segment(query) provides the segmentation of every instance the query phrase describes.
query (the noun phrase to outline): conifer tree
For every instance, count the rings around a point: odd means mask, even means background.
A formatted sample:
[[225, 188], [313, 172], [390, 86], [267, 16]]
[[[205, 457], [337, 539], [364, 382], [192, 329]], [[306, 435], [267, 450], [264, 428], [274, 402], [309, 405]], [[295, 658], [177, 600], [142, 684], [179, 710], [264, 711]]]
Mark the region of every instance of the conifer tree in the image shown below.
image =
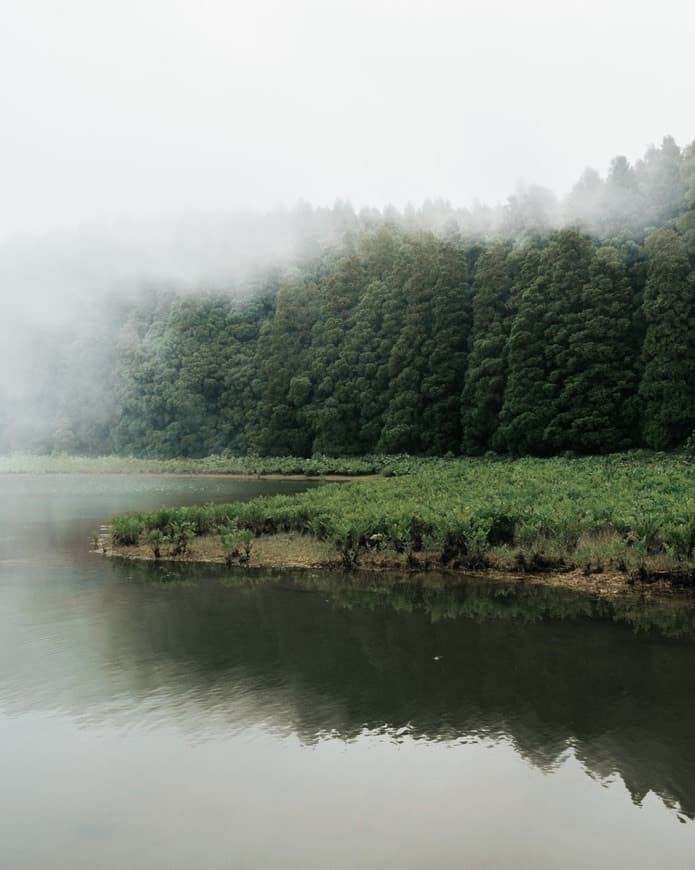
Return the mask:
[[643, 412], [643, 434], [648, 445], [658, 449], [663, 449], [683, 442], [695, 428], [695, 276], [683, 238], [671, 229], [659, 229], [647, 239], [645, 245], [648, 257], [648, 275], [644, 296], [644, 311], [646, 330], [643, 352], [644, 369], [640, 389]]
[[591, 241], [575, 230], [564, 230], [540, 252], [535, 280], [523, 277], [532, 267], [533, 259], [522, 267], [522, 278], [526, 284], [519, 297], [518, 308], [511, 331], [509, 349], [509, 379], [502, 415], [502, 422], [508, 447], [513, 452], [548, 454], [568, 447], [566, 431], [568, 417], [560, 399], [564, 384], [576, 366], [570, 343], [570, 337], [576, 325], [582, 302], [582, 291], [588, 280], [592, 251]]
[[495, 447], [493, 440], [498, 428], [506, 381], [509, 331], [511, 325], [510, 306], [512, 287], [512, 271], [508, 245], [496, 243], [487, 247], [477, 260], [473, 296], [473, 324], [465, 383], [461, 399], [462, 431], [462, 448], [465, 453], [476, 454]]
[[403, 288], [403, 303], [405, 308], [401, 328], [391, 349], [388, 362], [389, 392], [378, 449], [384, 452], [407, 452], [418, 453], [423, 451], [421, 432], [424, 404], [421, 386], [431, 351], [433, 292], [437, 278], [433, 265], [435, 242], [430, 238], [411, 238], [402, 246], [390, 280], [394, 286]]
[[462, 434], [460, 404], [466, 369], [472, 320], [472, 292], [469, 280], [468, 256], [462, 245], [456, 242], [440, 242], [434, 265], [438, 276], [433, 289], [431, 348], [422, 380], [423, 410], [421, 440], [424, 452], [439, 455], [449, 452], [456, 453], [460, 451]]
[[356, 404], [355, 421], [357, 432], [354, 453], [369, 453], [375, 450], [381, 433], [389, 392], [389, 359], [392, 348], [400, 332], [403, 314], [400, 291], [394, 289], [382, 281], [378, 280], [370, 283], [365, 289], [357, 305], [352, 324], [340, 357], [341, 364], [351, 373], [352, 397]]
[[567, 367], [558, 402], [559, 410], [554, 424], [564, 434], [559, 445], [579, 452], [601, 453], [625, 449], [638, 441], [638, 434], [635, 430], [635, 396], [639, 347], [634, 340], [632, 291], [626, 276], [625, 265], [620, 253], [614, 247], [603, 247], [595, 251], [589, 269], [589, 278], [581, 291], [580, 305], [572, 320]]
[[247, 440], [250, 447], [265, 455], [309, 455], [312, 441], [312, 434], [307, 424], [305, 409], [311, 398], [312, 388], [306, 366], [312, 326], [315, 320], [314, 301], [316, 297], [316, 274], [296, 276], [279, 288], [274, 317], [262, 325], [256, 349], [256, 375], [253, 386], [256, 401], [247, 430]]
[[643, 214], [643, 223], [648, 226], [658, 226], [675, 216], [683, 208], [687, 189], [683, 175], [683, 156], [673, 137], [665, 136], [660, 148], [650, 148], [637, 166], [636, 173], [640, 186], [645, 207]]
[[319, 284], [316, 319], [312, 330], [309, 372], [313, 386], [313, 399], [305, 412], [313, 432], [313, 452], [337, 455], [351, 454], [358, 450], [358, 427], [357, 398], [354, 388], [354, 376], [344, 357], [344, 347], [365, 278], [364, 269], [358, 258], [353, 255], [340, 261], [333, 274]]
[[543, 432], [551, 415], [547, 407], [546, 383], [547, 379], [543, 317], [546, 293], [549, 281], [539, 246], [533, 245], [526, 248], [520, 258], [519, 276], [513, 295], [513, 317], [508, 346], [508, 374], [496, 438], [498, 444], [511, 454], [540, 453], [543, 449]]

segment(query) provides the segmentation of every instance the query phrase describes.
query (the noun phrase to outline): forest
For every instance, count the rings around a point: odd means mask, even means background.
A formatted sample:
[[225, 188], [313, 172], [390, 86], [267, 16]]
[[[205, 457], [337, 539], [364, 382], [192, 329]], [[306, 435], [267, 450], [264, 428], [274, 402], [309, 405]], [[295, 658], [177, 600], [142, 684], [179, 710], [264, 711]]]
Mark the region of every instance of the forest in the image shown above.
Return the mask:
[[[292, 261], [260, 270], [244, 285], [187, 290], [153, 285], [120, 304], [101, 304], [83, 315], [80, 327], [51, 344], [49, 376], [40, 379], [40, 392], [4, 401], [0, 425], [0, 451], [27, 448], [37, 452], [112, 453], [145, 457], [202, 457], [212, 454], [309, 457], [407, 453], [417, 455], [511, 455], [600, 454], [641, 447], [661, 450], [683, 445], [695, 430], [695, 143], [682, 149], [668, 136], [633, 166], [623, 156], [613, 159], [606, 179], [588, 169], [562, 203], [538, 187], [522, 190], [501, 209], [456, 210], [440, 202], [415, 210], [354, 211], [348, 206], [304, 212], [301, 242]], [[18, 426], [29, 404], [42, 426]]]

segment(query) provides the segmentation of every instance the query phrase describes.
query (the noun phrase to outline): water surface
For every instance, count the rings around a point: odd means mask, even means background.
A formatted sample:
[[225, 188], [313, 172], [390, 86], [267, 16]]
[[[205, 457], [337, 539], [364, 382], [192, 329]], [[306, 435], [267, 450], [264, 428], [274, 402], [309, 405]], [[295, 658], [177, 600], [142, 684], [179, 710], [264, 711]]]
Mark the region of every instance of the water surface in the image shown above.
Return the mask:
[[415, 584], [336, 575], [147, 565], [108, 560], [89, 552], [90, 532], [114, 511], [236, 498], [303, 487], [301, 483], [198, 478], [55, 476], [0, 476], [0, 864], [14, 868], [120, 868], [587, 867], [688, 868], [695, 866], [695, 653], [693, 608], [635, 602], [613, 604], [527, 586], [514, 590], [475, 581], [456, 589], [434, 574]]

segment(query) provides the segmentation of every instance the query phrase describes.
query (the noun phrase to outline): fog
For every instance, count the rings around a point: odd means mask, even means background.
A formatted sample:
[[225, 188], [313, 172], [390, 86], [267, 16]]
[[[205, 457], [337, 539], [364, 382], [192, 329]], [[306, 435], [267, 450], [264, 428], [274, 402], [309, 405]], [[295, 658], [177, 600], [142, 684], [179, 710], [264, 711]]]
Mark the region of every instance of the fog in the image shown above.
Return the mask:
[[216, 0], [25, 1], [2, 4], [0, 15], [0, 119], [3, 133], [0, 166], [0, 430], [12, 425], [0, 447], [30, 445], [38, 428], [60, 429], [59, 393], [80, 393], [96, 421], [108, 419], [108, 383], [116, 353], [107, 333], [125, 305], [153, 287], [179, 291], [249, 293], [260, 276], [343, 241], [347, 231], [384, 222], [484, 238], [577, 223], [590, 232], [603, 233], [603, 215], [627, 215], [630, 231], [648, 225], [654, 214], [615, 186], [615, 155], [640, 171], [642, 188], [661, 172], [659, 160], [639, 162], [646, 149], [669, 133], [681, 147], [691, 141], [695, 67], [690, 43], [695, 14], [673, 0], [654, 8], [632, 3], [442, 2], [407, 4], [390, 0], [239, 4]]
[[690, 140], [695, 71], [691, 40], [695, 13], [679, 0], [666, 0], [657, 7], [625, 2], [554, 3], [550, 0], [405, 3], [387, 0], [230, 3], [223, 0], [100, 0], [24, 0], [3, 4], [0, 32], [0, 116], [3, 132], [0, 171], [0, 237], [121, 219], [169, 219], [197, 211], [291, 208], [299, 198], [321, 206], [347, 198], [358, 208], [445, 198], [460, 207], [504, 201], [519, 183], [543, 185], [563, 195], [588, 165], [603, 173], [615, 153], [633, 161], [667, 132], [682, 143]]
[[[160, 292], [184, 294], [218, 292], [248, 297], [265, 275], [292, 263], [313, 236], [301, 209], [264, 216], [248, 214], [192, 214], [181, 220], [101, 222], [78, 229], [67, 229], [13, 239], [0, 246], [0, 286], [2, 293], [2, 318], [0, 322], [0, 449], [44, 449], [48, 433], [54, 449], [71, 449], [74, 438], [62, 439], [61, 430], [73, 431], [77, 421], [99, 441], [94, 429], [107, 424], [113, 411], [113, 375], [117, 365], [119, 332], [129, 307]], [[321, 243], [331, 242], [325, 234]]]

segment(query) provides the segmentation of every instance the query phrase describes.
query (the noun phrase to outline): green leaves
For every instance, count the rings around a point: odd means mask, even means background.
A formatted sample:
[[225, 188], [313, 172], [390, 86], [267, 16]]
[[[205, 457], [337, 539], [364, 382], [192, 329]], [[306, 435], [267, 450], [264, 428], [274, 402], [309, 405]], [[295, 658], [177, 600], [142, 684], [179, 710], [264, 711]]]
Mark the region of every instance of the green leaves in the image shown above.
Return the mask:
[[131, 546], [139, 543], [140, 535], [143, 528], [143, 520], [142, 515], [124, 515], [126, 516], [115, 517], [112, 521], [111, 535], [114, 543], [120, 545]]
[[651, 234], [645, 244], [648, 257], [648, 277], [644, 294], [644, 312], [646, 323], [646, 333], [643, 348], [644, 371], [640, 388], [640, 396], [644, 410], [643, 431], [646, 442], [659, 450], [684, 442], [695, 428], [695, 277], [685, 240], [674, 231], [664, 229]]
[[241, 529], [232, 523], [228, 523], [220, 526], [218, 530], [224, 553], [226, 566], [230, 567], [234, 564], [245, 565], [249, 563], [254, 537], [254, 533], [248, 529]]
[[196, 533], [196, 525], [189, 520], [182, 518], [172, 520], [169, 525], [169, 538], [175, 546], [171, 555], [184, 557], [188, 550], [190, 542]]
[[277, 496], [240, 503], [162, 510], [116, 518], [113, 523], [114, 542], [137, 543], [144, 532], [151, 546], [161, 539], [150, 534], [158, 529], [183, 556], [195, 534], [218, 533], [230, 564], [248, 562], [254, 536], [292, 531], [332, 542], [346, 567], [353, 567], [369, 555], [387, 553], [414, 566], [435, 560], [460, 566], [482, 567], [502, 556], [508, 563], [518, 556], [522, 565], [586, 564], [639, 567], [647, 560], [670, 559], [669, 564], [691, 565], [695, 543], [695, 501], [692, 466], [687, 459], [622, 455], [581, 459], [523, 459], [515, 461], [401, 459], [411, 473], [398, 477], [359, 480], [352, 483], [327, 485], [293, 496]]
[[168, 537], [164, 535], [160, 529], [151, 529], [146, 536], [146, 540], [152, 550], [155, 559], [161, 558], [161, 548], [162, 544], [169, 541]]
[[200, 457], [215, 453], [297, 457], [409, 452], [416, 455], [483, 454], [489, 450], [517, 455], [591, 454], [613, 452], [645, 444], [662, 449], [683, 443], [695, 427], [695, 211], [685, 211], [685, 185], [691, 186], [692, 147], [683, 160], [674, 142], [666, 141], [634, 169], [623, 158], [615, 161], [605, 186], [589, 184], [595, 196], [632, 202], [641, 190], [651, 190], [658, 215], [669, 215], [669, 225], [651, 234], [641, 247], [637, 240], [600, 242], [572, 227], [519, 241], [468, 241], [394, 228], [366, 229], [351, 241], [268, 282], [259, 299], [240, 303], [215, 294], [186, 299], [170, 296], [134, 310], [124, 328], [118, 380], [120, 407], [113, 429], [115, 449], [140, 455]]

